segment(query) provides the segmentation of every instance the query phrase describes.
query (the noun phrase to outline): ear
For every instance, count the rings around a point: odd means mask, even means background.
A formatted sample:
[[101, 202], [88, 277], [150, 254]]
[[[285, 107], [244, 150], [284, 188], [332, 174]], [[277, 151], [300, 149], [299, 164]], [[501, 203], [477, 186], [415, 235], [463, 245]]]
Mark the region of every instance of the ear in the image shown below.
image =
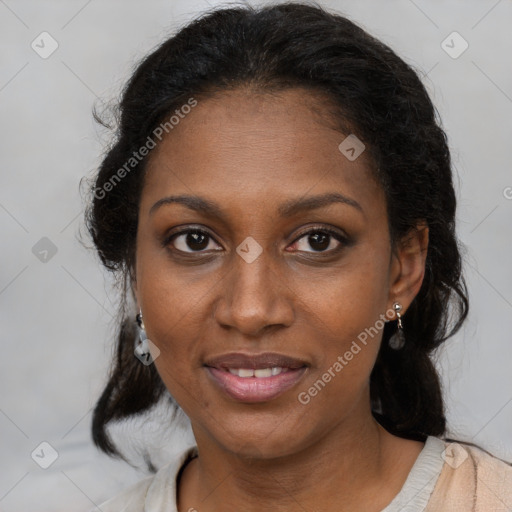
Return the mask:
[[402, 315], [405, 313], [420, 289], [424, 278], [425, 270], [425, 265], [428, 247], [429, 229], [426, 222], [420, 222], [401, 239], [392, 253], [390, 273], [390, 287], [388, 301], [388, 309], [392, 308], [393, 303], [397, 301], [401, 303], [403, 308]]

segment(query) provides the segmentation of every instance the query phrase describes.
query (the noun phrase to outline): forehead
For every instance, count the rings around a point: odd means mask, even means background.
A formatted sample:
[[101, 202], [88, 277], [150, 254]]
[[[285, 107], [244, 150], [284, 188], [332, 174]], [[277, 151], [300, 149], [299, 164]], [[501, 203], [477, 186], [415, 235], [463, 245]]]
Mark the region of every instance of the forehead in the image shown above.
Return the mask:
[[366, 209], [371, 209], [383, 202], [383, 190], [373, 178], [370, 159], [364, 151], [357, 159], [349, 160], [338, 147], [349, 134], [335, 129], [329, 114], [329, 104], [309, 91], [302, 89], [291, 89], [276, 93], [252, 93], [240, 90], [222, 93], [199, 102], [163, 139], [150, 155], [142, 198], [143, 207], [150, 209], [149, 200], [158, 200], [162, 195], [182, 193], [200, 195], [225, 204], [243, 203], [247, 207], [266, 204], [278, 205], [283, 199], [336, 191], [352, 197]]

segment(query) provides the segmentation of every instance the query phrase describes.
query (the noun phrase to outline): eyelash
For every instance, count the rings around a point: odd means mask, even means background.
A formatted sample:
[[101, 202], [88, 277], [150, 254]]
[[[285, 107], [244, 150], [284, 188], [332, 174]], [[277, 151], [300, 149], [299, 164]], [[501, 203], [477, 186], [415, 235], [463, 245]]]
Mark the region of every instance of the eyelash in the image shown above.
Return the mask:
[[[339, 252], [342, 247], [350, 245], [350, 239], [337, 231], [327, 227], [313, 227], [299, 234], [294, 240], [291, 245], [292, 245], [307, 236], [318, 233], [329, 235], [340, 243], [340, 246], [334, 249], [327, 251], [297, 251], [300, 252], [306, 252], [307, 254], [330, 255]], [[197, 254], [208, 254], [202, 251], [183, 251], [173, 248], [169, 248], [169, 245], [177, 238], [182, 235], [186, 235], [191, 233], [200, 234], [215, 242], [218, 245], [220, 245], [209, 232], [201, 228], [197, 227], [198, 228], [189, 228], [173, 233], [165, 238], [162, 245], [168, 248], [172, 251], [181, 255], [185, 255], [187, 256]]]

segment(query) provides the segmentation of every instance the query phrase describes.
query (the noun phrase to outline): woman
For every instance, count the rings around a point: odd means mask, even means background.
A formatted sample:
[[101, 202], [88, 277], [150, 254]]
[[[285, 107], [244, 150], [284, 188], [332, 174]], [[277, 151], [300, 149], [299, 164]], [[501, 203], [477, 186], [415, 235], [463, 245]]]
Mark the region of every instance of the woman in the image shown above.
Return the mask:
[[455, 199], [448, 146], [430, 100], [416, 73], [390, 49], [348, 20], [317, 7], [292, 3], [272, 7], [223, 9], [201, 16], [159, 47], [140, 64], [126, 86], [120, 105], [119, 136], [104, 158], [93, 188], [87, 224], [104, 266], [120, 275], [125, 290], [115, 366], [94, 412], [93, 441], [108, 454], [121, 456], [105, 429], [110, 422], [144, 412], [161, 400], [169, 399], [188, 415], [196, 443], [165, 467], [101, 506], [102, 511], [324, 510], [333, 511], [507, 510], [512, 507], [512, 467], [476, 446], [445, 439], [446, 422], [439, 378], [429, 356], [459, 329], [467, 315], [468, 302], [455, 229]]

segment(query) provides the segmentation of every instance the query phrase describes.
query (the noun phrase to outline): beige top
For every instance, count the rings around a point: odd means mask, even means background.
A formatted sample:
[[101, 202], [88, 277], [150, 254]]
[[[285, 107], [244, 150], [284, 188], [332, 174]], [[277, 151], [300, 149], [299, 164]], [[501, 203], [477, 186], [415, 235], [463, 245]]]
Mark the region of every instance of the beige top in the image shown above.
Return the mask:
[[[464, 443], [451, 443], [429, 435], [423, 449], [416, 460], [401, 490], [382, 512], [512, 512], [512, 465], [492, 456], [480, 449]], [[190, 458], [197, 455], [197, 446], [185, 448], [171, 463], [162, 468], [155, 474], [140, 481], [100, 506], [101, 512], [177, 512], [176, 501], [176, 481], [179, 471]]]

